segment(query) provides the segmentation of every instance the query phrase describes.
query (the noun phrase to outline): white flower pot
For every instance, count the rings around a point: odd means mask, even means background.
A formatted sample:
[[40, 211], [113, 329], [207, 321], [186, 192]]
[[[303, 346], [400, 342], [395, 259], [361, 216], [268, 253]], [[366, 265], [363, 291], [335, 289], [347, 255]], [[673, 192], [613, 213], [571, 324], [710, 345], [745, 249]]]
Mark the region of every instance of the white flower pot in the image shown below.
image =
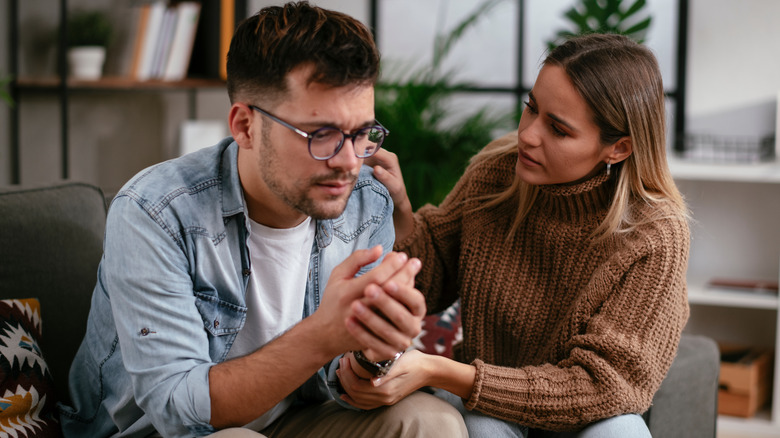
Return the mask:
[[67, 53], [70, 70], [70, 75], [74, 78], [78, 79], [93, 80], [99, 79], [102, 75], [102, 71], [106, 53], [105, 48], [101, 46], [84, 46], [70, 48]]

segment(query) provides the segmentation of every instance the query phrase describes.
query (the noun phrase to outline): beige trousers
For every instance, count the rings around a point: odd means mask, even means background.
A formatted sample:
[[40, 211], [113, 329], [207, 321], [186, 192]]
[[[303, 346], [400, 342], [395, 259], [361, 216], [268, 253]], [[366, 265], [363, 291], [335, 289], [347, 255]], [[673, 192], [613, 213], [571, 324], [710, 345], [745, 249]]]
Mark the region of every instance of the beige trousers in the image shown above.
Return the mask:
[[271, 425], [260, 433], [241, 428], [226, 429], [208, 436], [208, 438], [335, 438], [352, 437], [375, 438], [392, 438], [467, 437], [467, 431], [461, 414], [450, 404], [432, 395], [417, 391], [395, 405], [368, 411], [356, 411], [343, 408], [333, 401], [320, 404], [291, 409]]

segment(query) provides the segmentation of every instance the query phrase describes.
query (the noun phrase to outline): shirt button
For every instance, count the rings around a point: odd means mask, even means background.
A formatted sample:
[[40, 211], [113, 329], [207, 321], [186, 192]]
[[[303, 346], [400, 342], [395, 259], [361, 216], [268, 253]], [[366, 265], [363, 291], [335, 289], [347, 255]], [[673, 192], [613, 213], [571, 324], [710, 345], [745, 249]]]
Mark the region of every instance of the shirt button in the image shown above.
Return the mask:
[[149, 333], [149, 329], [147, 328], [142, 328], [140, 332], [141, 335], [143, 336], [147, 336]]
[[250, 275], [251, 273], [251, 269], [244, 269], [243, 272], [242, 272], [245, 277]]
[[213, 323], [214, 328], [218, 328], [220, 324], [220, 323], [216, 318]]

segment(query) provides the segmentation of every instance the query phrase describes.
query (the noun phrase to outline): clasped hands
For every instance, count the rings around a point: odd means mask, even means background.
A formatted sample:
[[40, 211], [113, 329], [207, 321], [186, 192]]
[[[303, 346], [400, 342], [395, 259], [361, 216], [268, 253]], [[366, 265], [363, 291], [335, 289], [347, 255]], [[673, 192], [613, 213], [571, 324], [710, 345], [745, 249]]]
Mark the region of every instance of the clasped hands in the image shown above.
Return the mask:
[[[378, 266], [358, 277], [354, 277], [361, 268], [378, 260], [382, 253], [382, 248], [377, 246], [370, 249], [356, 251], [333, 270], [325, 290], [321, 305], [313, 316], [330, 319], [323, 327], [327, 328], [323, 342], [331, 342], [336, 356], [348, 351], [341, 360], [340, 379], [350, 379], [350, 387], [354, 387], [355, 379], [370, 379], [371, 375], [356, 363], [350, 351], [361, 350], [366, 357], [373, 361], [385, 360], [410, 347], [413, 339], [420, 333], [422, 320], [426, 313], [425, 298], [414, 286], [414, 280], [421, 267], [420, 259], [406, 257], [405, 253], [389, 252]], [[371, 381], [365, 380], [366, 384], [372, 385]], [[364, 405], [357, 407], [370, 408]]]

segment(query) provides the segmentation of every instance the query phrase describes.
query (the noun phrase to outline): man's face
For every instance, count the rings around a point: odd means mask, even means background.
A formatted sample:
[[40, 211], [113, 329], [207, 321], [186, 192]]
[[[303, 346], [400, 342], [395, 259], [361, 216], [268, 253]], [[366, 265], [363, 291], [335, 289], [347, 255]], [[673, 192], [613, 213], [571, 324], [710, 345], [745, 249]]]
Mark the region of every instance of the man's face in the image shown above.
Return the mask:
[[[240, 157], [239, 161], [248, 160], [245, 165], [239, 164], [242, 183], [250, 205], [250, 217], [263, 224], [283, 228], [298, 225], [307, 215], [317, 219], [335, 218], [342, 213], [356, 181], [363, 160], [356, 157], [352, 140], [346, 139], [339, 153], [325, 161], [314, 160], [308, 150], [308, 140], [282, 125], [254, 111], [252, 149], [248, 157]], [[305, 132], [312, 132], [325, 126], [334, 127], [348, 133], [374, 124], [374, 89], [369, 85], [332, 88], [316, 83], [307, 83], [310, 70], [304, 67], [292, 71], [288, 76], [289, 95], [273, 108], [263, 108], [263, 102], [251, 102]]]

